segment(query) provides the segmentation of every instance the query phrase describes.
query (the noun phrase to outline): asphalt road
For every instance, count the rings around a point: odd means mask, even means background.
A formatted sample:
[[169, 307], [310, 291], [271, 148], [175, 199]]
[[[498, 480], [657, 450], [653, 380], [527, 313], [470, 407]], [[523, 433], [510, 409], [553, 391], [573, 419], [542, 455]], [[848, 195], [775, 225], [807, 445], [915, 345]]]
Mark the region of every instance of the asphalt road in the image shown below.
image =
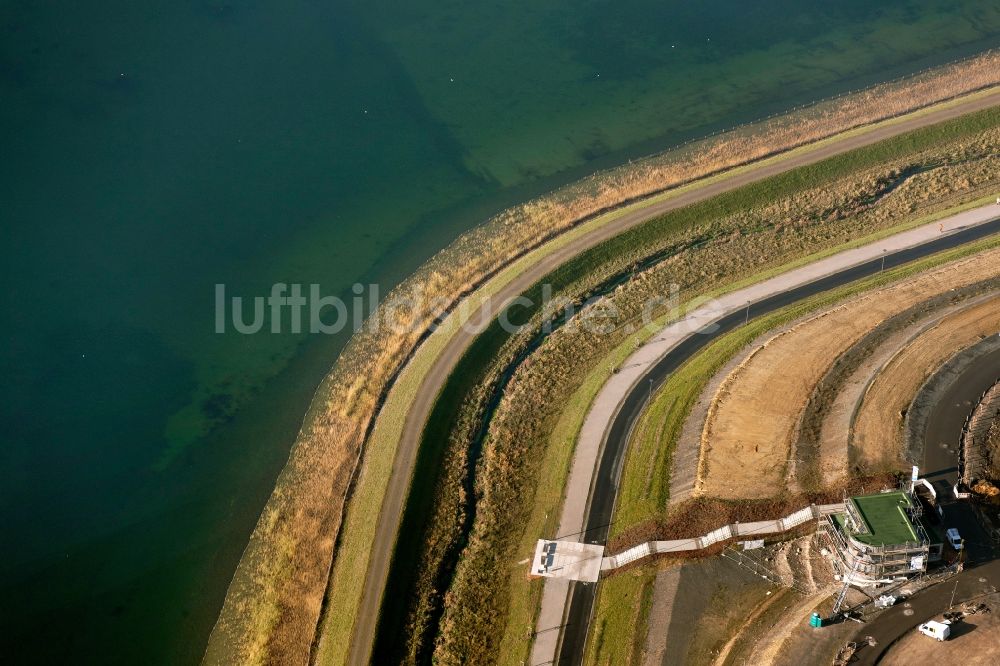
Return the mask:
[[[634, 205], [618, 219], [572, 241], [536, 263], [515, 278], [497, 293], [490, 303], [472, 314], [472, 321], [487, 321], [498, 315], [501, 305], [507, 303], [573, 257], [633, 227], [670, 211], [699, 202], [751, 183], [910, 131], [1000, 104], [1000, 91], [985, 96], [823, 144], [808, 152], [797, 154], [778, 161], [764, 162], [755, 167], [656, 203], [647, 205]], [[360, 605], [356, 619], [348, 662], [355, 666], [362, 666], [370, 661], [373, 642], [398, 527], [409, 488], [413, 468], [422, 433], [437, 396], [460, 358], [474, 340], [476, 333], [463, 328], [451, 338], [426, 375], [405, 418], [403, 431], [380, 513]]]
[[[717, 321], [714, 331], [689, 336], [676, 346], [645, 374], [625, 398], [608, 430], [607, 441], [602, 452], [585, 521], [585, 542], [605, 544], [612, 517], [622, 463], [630, 431], [648, 399], [650, 379], [655, 388], [662, 384], [668, 375], [679, 367], [690, 357], [718, 337], [744, 324], [747, 317], [753, 318], [781, 308], [811, 296], [879, 272], [882, 266], [881, 260], [872, 260], [787, 291], [750, 305], [748, 314], [743, 311], [735, 312]], [[570, 594], [570, 601], [557, 660], [559, 664], [581, 664], [596, 593], [596, 584], [573, 582]], [[885, 268], [901, 265], [925, 256], [1000, 232], [1000, 217], [982, 225], [965, 229], [918, 246], [885, 255]], [[939, 469], [950, 465], [935, 458], [932, 468]], [[958, 423], [959, 431], [966, 415], [962, 415]]]

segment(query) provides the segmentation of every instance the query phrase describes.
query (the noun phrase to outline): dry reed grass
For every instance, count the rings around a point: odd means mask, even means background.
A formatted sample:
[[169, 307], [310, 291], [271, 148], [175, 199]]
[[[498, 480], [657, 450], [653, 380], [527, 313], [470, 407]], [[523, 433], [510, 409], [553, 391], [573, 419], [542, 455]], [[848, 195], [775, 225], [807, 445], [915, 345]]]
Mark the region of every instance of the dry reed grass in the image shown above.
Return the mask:
[[397, 320], [411, 323], [408, 333], [363, 330], [353, 338], [316, 394], [299, 435], [236, 572], [207, 648], [207, 663], [305, 663], [309, 659], [344, 508], [367, 434], [387, 389], [434, 319], [514, 258], [585, 219], [610, 207], [784, 150], [1000, 82], [1000, 54], [989, 53], [964, 62], [813, 107], [807, 110], [689, 145], [682, 149], [597, 175], [545, 197], [511, 209], [457, 239], [393, 292], [398, 296], [421, 286], [431, 302], [443, 304], [436, 310], [395, 309]]
[[[976, 136], [789, 196], [763, 207], [708, 221], [695, 229], [663, 239], [671, 256], [622, 285], [591, 309], [610, 301], [621, 314], [616, 331], [598, 334], [581, 327], [566, 327], [555, 332], [517, 370], [490, 425], [489, 435], [477, 475], [476, 521], [451, 586], [444, 598], [445, 609], [434, 655], [435, 663], [454, 664], [489, 660], [499, 649], [510, 598], [508, 568], [521, 554], [514, 552], [530, 514], [540, 460], [562, 406], [592, 367], [629, 336], [650, 295], [668, 293], [670, 284], [679, 284], [686, 299], [766, 268], [857, 237], [898, 225], [902, 220], [953, 205], [957, 198], [971, 199], [1000, 185], [1000, 128]], [[645, 245], [598, 268], [583, 282], [574, 283], [564, 295], [571, 298], [662, 247]], [[419, 568], [433, 567], [435, 563], [424, 558]], [[463, 451], [469, 442], [453, 441]], [[929, 191], [930, 198], [910, 196]]]

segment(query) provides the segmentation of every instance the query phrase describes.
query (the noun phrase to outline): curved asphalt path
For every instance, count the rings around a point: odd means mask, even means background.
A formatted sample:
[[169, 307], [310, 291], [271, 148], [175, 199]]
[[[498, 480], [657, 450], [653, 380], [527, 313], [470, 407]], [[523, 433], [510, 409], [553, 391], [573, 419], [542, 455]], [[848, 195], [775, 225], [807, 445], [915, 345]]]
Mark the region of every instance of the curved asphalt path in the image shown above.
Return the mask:
[[[806, 298], [880, 272], [883, 260], [879, 257], [750, 304], [748, 310], [741, 309], [717, 320], [710, 330], [689, 335], [675, 346], [636, 381], [622, 402], [607, 430], [607, 438], [600, 456], [585, 517], [583, 540], [590, 543], [605, 543], [612, 518], [622, 464], [630, 432], [646, 404], [651, 390], [661, 385], [669, 374], [716, 338], [743, 325], [746, 320], [771, 312]], [[571, 586], [568, 610], [565, 616], [556, 664], [581, 664], [596, 593], [596, 585], [574, 582]], [[917, 246], [885, 254], [885, 268], [893, 267], [1000, 232], [1000, 214], [992, 221], [962, 229]]]
[[[764, 160], [754, 167], [651, 204], [642, 202], [629, 206], [619, 218], [574, 240], [535, 263], [502, 288], [490, 302], [472, 314], [471, 321], [489, 321], [517, 296], [574, 256], [644, 222], [670, 211], [699, 202], [751, 183], [901, 134], [1000, 104], [1000, 90], [963, 102], [925, 112], [914, 117], [874, 127], [866, 131], [824, 143], [810, 150], [773, 160]], [[423, 430], [437, 396], [460, 358], [476, 337], [476, 332], [463, 328], [452, 337], [427, 373], [407, 414], [379, 517], [359, 609], [356, 618], [348, 662], [354, 666], [363, 666], [369, 662], [381, 603], [400, 519], [409, 489], [411, 476]]]

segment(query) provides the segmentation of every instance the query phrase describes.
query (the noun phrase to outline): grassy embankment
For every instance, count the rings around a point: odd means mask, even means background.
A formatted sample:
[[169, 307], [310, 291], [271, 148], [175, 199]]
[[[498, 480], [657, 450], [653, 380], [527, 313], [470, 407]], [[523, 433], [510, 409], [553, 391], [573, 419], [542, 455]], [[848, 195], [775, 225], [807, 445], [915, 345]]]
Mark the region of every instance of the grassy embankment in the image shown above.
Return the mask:
[[[401, 424], [383, 416], [368, 443], [370, 457], [356, 485], [352, 524], [339, 544], [320, 644], [320, 654], [323, 662], [340, 663], [346, 651], [358, 599], [357, 581], [367, 567], [367, 546], [370, 542], [379, 503]], [[525, 237], [537, 239], [537, 228], [550, 231], [565, 225], [565, 218], [583, 214], [619, 199], [638, 196], [635, 181], [620, 170], [592, 178], [548, 201], [538, 202], [504, 215], [498, 223], [504, 232], [499, 240], [492, 238], [488, 247], [503, 246], [502, 238], [523, 234], [527, 223], [531, 231]], [[405, 354], [408, 342], [397, 343], [390, 349], [376, 339], [356, 344], [351, 351], [362, 351], [381, 364], [376, 373], [354, 372], [346, 404], [359, 404], [355, 409], [342, 410], [353, 421], [363, 421], [380, 382], [385, 379], [384, 368], [392, 369]], [[470, 263], [462, 259], [463, 253], [479, 245], [478, 237], [464, 238], [439, 256], [421, 278], [433, 277], [437, 288], [432, 297], [445, 290], [451, 296], [464, 294], [476, 271], [480, 272], [499, 262], [495, 253], [487, 252], [492, 263], [477, 260]], [[394, 385], [382, 414], [402, 415], [432, 362], [455, 327], [446, 325], [423, 344]], [[715, 162], [696, 161], [679, 170], [664, 170], [672, 158], [664, 155], [641, 165], [661, 187], [698, 176], [698, 170], [724, 168], [738, 158], [738, 149], [752, 147], [744, 136], [726, 149], [720, 148], [729, 138], [713, 139], [704, 153], [714, 155]], [[575, 237], [611, 222], [624, 212], [617, 211], [586, 222], [516, 262], [487, 283], [475, 296], [487, 296], [533, 263]], [[871, 108], [859, 107], [854, 99], [851, 112], [834, 117], [830, 109], [825, 110], [826, 132], [896, 112], [904, 98], [915, 104], [919, 97], [898, 90], [895, 98], [891, 91], [878, 99], [869, 98], [869, 103], [879, 109], [873, 117]], [[318, 395], [326, 398], [325, 404], [314, 405], [303, 431], [309, 435], [312, 423], [327, 420], [326, 405], [337, 404], [341, 379], [352, 375], [351, 357], [364, 355], [346, 353], [347, 359]], [[318, 463], [314, 459], [311, 477], [319, 479], [331, 465], [348, 461], [350, 444], [344, 440], [341, 453], [330, 452], [330, 442], [318, 442], [315, 451], [326, 450], [327, 456]], [[738, 169], [651, 198], [644, 205], [672, 197], [690, 189], [743, 172]], [[939, 87], [934, 94], [978, 87], [986, 80], [976, 75], [956, 77], [964, 83]], [[797, 123], [783, 118], [785, 140], [800, 142], [815, 139], [815, 134], [792, 132]], [[318, 437], [333, 435], [345, 439], [334, 420], [319, 431]], [[779, 160], [826, 145], [824, 140], [770, 160]], [[464, 279], [457, 285], [455, 276], [448, 274], [447, 266], [462, 265]], [[294, 453], [289, 467], [308, 467], [310, 463]], [[275, 493], [284, 497], [284, 504], [295, 505], [293, 493]], [[496, 231], [493, 224], [478, 233], [485, 237]], [[266, 576], [251, 583], [267, 588]], [[808, 121], [810, 132], [819, 130], [813, 119]], [[847, 132], [847, 136], [865, 133], [868, 128]], [[252, 559], [257, 549], [252, 544], [247, 556]], [[354, 438], [357, 427], [343, 429]], [[282, 506], [268, 507], [276, 513], [284, 513]], [[294, 534], [283, 542], [298, 544]], [[882, 100], [889, 98], [896, 100], [882, 107]], [[457, 317], [449, 317], [450, 324], [458, 324]], [[277, 539], [275, 533], [262, 540]], [[564, 205], [566, 200], [574, 202], [572, 206]], [[759, 138], [750, 143], [761, 144]], [[282, 530], [263, 530], [268, 533]]]
[[[637, 426], [621, 488], [615, 533], [663, 514], [667, 507], [671, 456], [673, 443], [693, 403], [717, 366], [742, 347], [743, 341], [738, 331], [729, 341], [719, 341], [720, 348], [704, 352], [679, 371], [656, 395], [654, 402]], [[569, 401], [552, 434], [544, 468], [544, 482], [539, 483], [537, 506], [521, 548], [524, 553], [533, 543], [536, 534], [541, 534], [544, 513], [551, 512], [560, 505], [565, 470], [556, 462], [568, 465], [574, 441], [591, 400], [610, 375], [604, 364], [594, 369]], [[607, 597], [604, 612], [610, 636], [629, 636], [629, 627], [642, 626], [646, 618], [619, 613], [617, 609], [631, 607], [655, 575], [656, 566], [646, 565], [631, 570], [620, 580], [615, 576], [611, 594], [631, 600], [624, 605]], [[523, 626], [532, 627], [541, 589], [525, 584], [531, 592], [515, 597], [510, 609], [511, 618], [520, 618]], [[619, 366], [634, 350], [634, 344], [629, 340], [607, 357], [607, 366]], [[511, 645], [502, 653], [512, 657], [505, 662], [515, 664], [516, 648], [509, 626], [505, 641]], [[768, 327], [755, 319], [747, 333]], [[762, 281], [785, 267], [759, 275]], [[830, 254], [832, 250], [807, 259], [812, 261]], [[870, 237], [849, 245], [865, 244], [875, 239]], [[614, 652], [612, 664], [626, 652]], [[983, 199], [962, 208], [988, 203]], [[759, 280], [755, 278], [737, 283], [741, 285]], [[921, 218], [919, 224], [927, 223], [932, 218]], [[712, 358], [712, 352], [719, 355], [718, 363]], [[648, 528], [652, 536], [656, 529], [654, 525]], [[629, 638], [623, 645], [632, 645]], [[513, 586], [522, 586], [519, 580]]]
[[[519, 542], [528, 533], [523, 529], [529, 512], [524, 504], [538, 486], [554, 497], [559, 497], [569, 454], [566, 450], [561, 458], [543, 466], [547, 475], [554, 475], [553, 483], [536, 484], [540, 457], [549, 455], [549, 447], [539, 445], [539, 433], [554, 431], [552, 425], [558, 418], [551, 405], [564, 405], [581, 379], [580, 367], [585, 370], [607, 351], [597, 346], [573, 355], [575, 372], [559, 366], [553, 374], [568, 378], [556, 391], [528, 395], [531, 412], [519, 411], [517, 420], [508, 418], [504, 429], [491, 431], [490, 442], [522, 442], [516, 447], [490, 459], [497, 447], [488, 442], [480, 489], [480, 505], [477, 509], [477, 525], [486, 525], [484, 533], [474, 529], [469, 547], [463, 554], [456, 585], [451, 586], [449, 606], [454, 609], [469, 608], [468, 613], [481, 613], [486, 623], [503, 621], [503, 611], [494, 611], [494, 605], [502, 605], [502, 597], [492, 589], [486, 613], [480, 597], [487, 581], [507, 575], [506, 555], [496, 544]], [[590, 285], [640, 260], [644, 253], [656, 251], [706, 220], [717, 220], [737, 211], [765, 208], [770, 201], [824, 183], [828, 183], [864, 168], [918, 153], [923, 149], [970, 137], [997, 124], [996, 112], [989, 112], [912, 134], [759, 183], [683, 210], [674, 212], [623, 235], [587, 253], [554, 274], [551, 281], [570, 295], [585, 292]], [[464, 654], [494, 640], [495, 632], [470, 617], [472, 630], [460, 628], [466, 621], [449, 615], [446, 609], [444, 646], [437, 656]], [[521, 654], [530, 636], [531, 613], [514, 613], [520, 621], [509, 623], [502, 644]], [[811, 246], [791, 247], [786, 255], [774, 255], [785, 261], [825, 245], [836, 245], [839, 238], [820, 233]], [[720, 233], [730, 233], [733, 229], [715, 229], [706, 235], [684, 239], [677, 252], [716, 241]], [[732, 281], [751, 272], [744, 264], [742, 273], [724, 272], [701, 281], [714, 288], [724, 278]], [[447, 647], [449, 631], [475, 638], [476, 644], [463, 644], [452, 651]], [[541, 528], [530, 536], [552, 532], [555, 511], [550, 511]], [[483, 585], [463, 583], [462, 572], [476, 571]], [[888, 182], [877, 180], [873, 185], [877, 201], [879, 187], [893, 189], [898, 185], [889, 177]], [[899, 228], [898, 219], [881, 219], [882, 230]], [[515, 385], [501, 404], [501, 414], [508, 403], [517, 402], [509, 394], [518, 392]], [[436, 525], [432, 538], [449, 533], [449, 527]], [[872, 192], [864, 189], [854, 193], [863, 200], [872, 199]], [[525, 450], [543, 454], [531, 457], [529, 468], [525, 467]], [[475, 377], [460, 375], [473, 393]], [[759, 265], [776, 267], [784, 261], [764, 261]], [[531, 361], [524, 366], [544, 367], [544, 363]], [[445, 432], [435, 432], [436, 441], [443, 441]], [[512, 586], [518, 588], [517, 574], [513, 575]], [[576, 404], [585, 406], [590, 400], [579, 400]], [[477, 604], [468, 603], [475, 596]], [[501, 659], [507, 653], [501, 648]]]
[[[361, 446], [388, 387], [421, 340], [424, 327], [440, 310], [404, 310], [393, 318], [414, 323], [405, 334], [362, 332], [352, 341], [316, 395], [286, 466], [260, 519], [232, 583], [206, 654], [212, 660], [231, 660], [297, 658], [315, 629], [335, 542], [340, 532], [343, 502], [353, 481]], [[534, 202], [506, 211], [488, 224], [463, 236], [397, 289], [401, 295], [421, 285], [433, 303], [443, 296], [443, 308], [455, 303], [491, 273], [528, 248], [574, 226], [582, 218], [604, 208], [732, 166], [752, 158], [819, 139], [824, 136], [997, 83], [996, 54], [987, 55], [902, 81], [880, 86], [787, 118], [774, 119], [760, 134], [746, 129], [693, 145], [689, 149], [696, 159], [678, 159], [671, 153], [596, 176]], [[780, 141], [769, 135], [780, 124]], [[274, 566], [283, 560], [292, 563], [290, 568]]]
[[[613, 615], [604, 618], [604, 623], [593, 627], [591, 652], [611, 658], [603, 663], [625, 665], [642, 663], [642, 654], [653, 595], [656, 571], [655, 567], [640, 567], [601, 582], [600, 594], [609, 608], [613, 609]], [[628, 636], [628, 641], [620, 641], [619, 636]], [[623, 632], [626, 627], [631, 627], [631, 634]], [[614, 645], [608, 645], [609, 640], [618, 642]]]
[[[674, 445], [691, 407], [709, 381], [732, 357], [760, 335], [807, 315], [824, 310], [846, 299], [901, 280], [929, 269], [1000, 245], [1000, 238], [994, 237], [943, 252], [807, 299], [759, 318], [713, 342], [677, 370], [658, 391], [637, 425], [623, 471], [613, 530], [615, 534], [631, 531], [625, 538], [629, 542], [656, 536], [663, 528], [656, 523], [670, 521], [667, 509], [671, 460]], [[627, 571], [606, 595], [603, 582], [594, 616], [594, 633], [588, 653], [588, 663], [629, 663], [630, 645], [638, 639], [634, 628], [644, 626], [645, 617], [622, 616], [622, 599], [632, 600], [644, 597], [655, 568], [648, 566], [634, 573]]]

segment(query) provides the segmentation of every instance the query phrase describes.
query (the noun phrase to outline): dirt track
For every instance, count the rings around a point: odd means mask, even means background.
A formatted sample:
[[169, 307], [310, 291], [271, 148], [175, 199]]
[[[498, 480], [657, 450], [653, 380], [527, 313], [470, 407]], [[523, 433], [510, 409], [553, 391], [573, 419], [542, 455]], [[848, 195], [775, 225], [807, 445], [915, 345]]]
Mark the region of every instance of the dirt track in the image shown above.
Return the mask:
[[[970, 257], [919, 275], [887, 288], [856, 298], [812, 318], [772, 338], [741, 364], [720, 387], [703, 432], [702, 470], [698, 493], [725, 498], [757, 498], [770, 496], [786, 487], [785, 468], [795, 466], [789, 462], [800, 416], [815, 385], [837, 357], [881, 322], [934, 295], [993, 276], [1000, 264], [1000, 251], [994, 250], [980, 256]], [[996, 320], [996, 314], [988, 307], [978, 312], [975, 322]], [[904, 367], [921, 369], [915, 363], [929, 360], [919, 357], [901, 361]], [[883, 409], [875, 420], [884, 425], [886, 418]], [[884, 446], [885, 437], [871, 439]], [[937, 343], [943, 344], [947, 340], [934, 337]], [[794, 483], [794, 474], [787, 481]]]
[[[914, 118], [827, 143], [812, 151], [760, 166], [681, 194], [671, 199], [629, 211], [613, 222], [564, 246], [519, 275], [503, 288], [492, 302], [473, 315], [473, 320], [484, 321], [497, 313], [493, 303], [508, 302], [554, 269], [578, 254], [628, 229], [666, 212], [698, 202], [762, 179], [919, 128], [1000, 104], [1000, 91], [965, 103], [930, 112]], [[360, 666], [368, 662], [397, 528], [401, 516], [422, 431], [438, 394], [463, 353], [473, 341], [475, 333], [463, 329], [453, 336], [427, 374], [406, 417], [403, 436], [400, 440], [390, 482], [383, 501], [361, 604], [356, 621], [349, 662]]]
[[818, 443], [819, 467], [824, 484], [830, 486], [848, 479], [850, 453], [849, 444], [851, 429], [855, 414], [869, 385], [873, 382], [879, 373], [908, 342], [946, 317], [968, 306], [967, 300], [958, 304], [938, 309], [932, 309], [910, 321], [901, 328], [894, 330], [868, 350], [868, 354], [853, 372], [844, 378], [836, 389], [836, 393], [822, 422]]
[[917, 337], [901, 350], [876, 378], [864, 398], [855, 420], [852, 444], [861, 464], [873, 465], [896, 462], [902, 458], [902, 428], [905, 411], [927, 376], [958, 351], [1000, 330], [1000, 299], [993, 298], [972, 305], [958, 313], [944, 319]]

